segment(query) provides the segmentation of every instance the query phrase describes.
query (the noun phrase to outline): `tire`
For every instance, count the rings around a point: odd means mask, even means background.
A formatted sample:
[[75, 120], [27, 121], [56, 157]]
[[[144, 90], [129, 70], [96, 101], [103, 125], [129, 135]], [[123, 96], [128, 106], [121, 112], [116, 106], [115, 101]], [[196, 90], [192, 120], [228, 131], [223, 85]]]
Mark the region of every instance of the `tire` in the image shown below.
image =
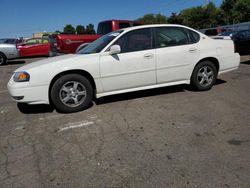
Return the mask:
[[6, 56], [2, 53], [0, 51], [0, 66], [5, 64], [7, 61], [7, 60]]
[[208, 61], [204, 61], [195, 66], [191, 78], [191, 84], [194, 89], [200, 91], [205, 91], [210, 90], [216, 81], [218, 73], [218, 71], [216, 67], [212, 62]]
[[88, 108], [91, 105], [93, 96], [93, 88], [89, 80], [82, 76], [77, 74], [69, 74], [61, 77], [57, 80], [56, 80], [51, 89], [51, 93], [50, 94], [52, 102], [57, 110], [60, 112], [67, 113], [71, 113], [81, 111]]

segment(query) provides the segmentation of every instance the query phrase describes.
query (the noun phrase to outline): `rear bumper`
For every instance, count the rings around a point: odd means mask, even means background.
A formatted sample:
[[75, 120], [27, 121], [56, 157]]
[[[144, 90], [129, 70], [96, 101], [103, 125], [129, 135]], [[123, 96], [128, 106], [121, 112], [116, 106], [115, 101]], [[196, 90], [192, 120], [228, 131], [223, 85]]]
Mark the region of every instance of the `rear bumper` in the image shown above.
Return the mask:
[[27, 82], [26, 85], [27, 83], [26, 87], [22, 82], [22, 86], [20, 86], [20, 83], [17, 83], [11, 80], [8, 83], [7, 88], [8, 86], [8, 90], [13, 100], [20, 103], [35, 104], [49, 104], [49, 98], [48, 94], [49, 86], [47, 85], [33, 86], [29, 86]]
[[234, 55], [232, 56], [224, 57], [221, 61], [219, 74], [222, 74], [230, 71], [235, 70], [239, 67], [240, 63], [240, 55], [238, 53], [234, 53]]

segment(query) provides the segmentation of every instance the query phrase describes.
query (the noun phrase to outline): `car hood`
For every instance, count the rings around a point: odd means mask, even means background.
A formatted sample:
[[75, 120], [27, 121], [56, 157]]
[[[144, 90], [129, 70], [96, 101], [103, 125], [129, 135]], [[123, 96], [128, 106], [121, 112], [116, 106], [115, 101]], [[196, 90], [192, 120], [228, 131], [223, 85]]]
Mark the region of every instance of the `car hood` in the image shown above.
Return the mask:
[[83, 58], [84, 55], [86, 57], [90, 55], [76, 54], [67, 54], [69, 55], [65, 55], [54, 57], [41, 60], [28, 64], [17, 69], [15, 72], [26, 71], [28, 71], [35, 68], [38, 68], [46, 66], [50, 66], [52, 68], [56, 68], [56, 64], [61, 64], [61, 65], [66, 63], [69, 62], [71, 64], [75, 62], [73, 61], [79, 58]]

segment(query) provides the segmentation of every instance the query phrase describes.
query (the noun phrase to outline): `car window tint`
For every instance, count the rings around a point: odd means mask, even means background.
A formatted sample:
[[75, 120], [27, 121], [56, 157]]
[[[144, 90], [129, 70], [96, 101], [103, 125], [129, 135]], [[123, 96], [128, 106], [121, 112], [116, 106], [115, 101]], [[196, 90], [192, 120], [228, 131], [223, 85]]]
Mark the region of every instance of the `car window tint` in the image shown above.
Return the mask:
[[186, 33], [183, 29], [179, 28], [171, 27], [158, 27], [160, 28], [156, 28], [156, 47], [158, 48], [169, 47], [173, 46], [184, 45], [188, 44], [188, 37]]
[[42, 42], [44, 44], [48, 43], [48, 40], [47, 39], [43, 39]]
[[191, 30], [188, 30], [187, 28], [187, 30], [189, 34], [190, 39], [190, 43], [197, 43], [200, 39], [200, 35], [198, 33]]
[[152, 49], [152, 36], [150, 27], [145, 29], [140, 29], [129, 32], [120, 38], [115, 44], [120, 45], [121, 49], [121, 53], [125, 53], [129, 52], [140, 51], [145, 50]]
[[245, 37], [248, 41], [250, 38], [250, 31], [245, 31]]
[[130, 27], [130, 23], [119, 23], [119, 29]]

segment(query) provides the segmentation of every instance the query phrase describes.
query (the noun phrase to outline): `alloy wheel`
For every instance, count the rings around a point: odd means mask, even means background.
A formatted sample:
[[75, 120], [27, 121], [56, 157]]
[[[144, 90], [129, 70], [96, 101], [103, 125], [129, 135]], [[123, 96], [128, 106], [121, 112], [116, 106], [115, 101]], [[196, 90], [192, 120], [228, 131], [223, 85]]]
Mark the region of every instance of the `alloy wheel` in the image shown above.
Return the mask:
[[59, 94], [60, 99], [63, 104], [69, 107], [77, 107], [81, 105], [85, 100], [87, 95], [86, 89], [82, 83], [75, 81], [67, 81], [61, 88]]

